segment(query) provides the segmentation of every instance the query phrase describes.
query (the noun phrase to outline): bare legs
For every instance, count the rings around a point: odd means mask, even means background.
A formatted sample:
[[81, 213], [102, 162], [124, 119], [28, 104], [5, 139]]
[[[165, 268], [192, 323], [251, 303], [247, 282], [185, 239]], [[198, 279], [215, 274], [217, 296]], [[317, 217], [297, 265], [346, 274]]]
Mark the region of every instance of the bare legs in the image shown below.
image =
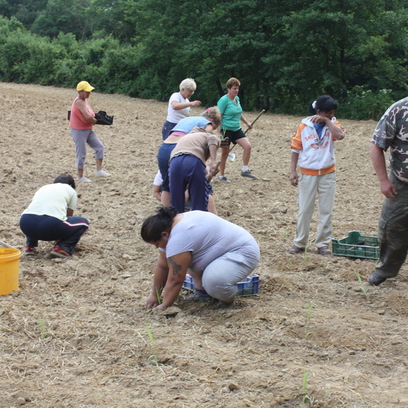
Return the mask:
[[[248, 166], [249, 164], [251, 153], [251, 145], [248, 139], [246, 137], [244, 138], [239, 139], [236, 141], [243, 149], [243, 157], [242, 155], [243, 166]], [[221, 150], [220, 171], [220, 176], [224, 176], [225, 174], [226, 163], [230, 149], [229, 147], [222, 147]]]

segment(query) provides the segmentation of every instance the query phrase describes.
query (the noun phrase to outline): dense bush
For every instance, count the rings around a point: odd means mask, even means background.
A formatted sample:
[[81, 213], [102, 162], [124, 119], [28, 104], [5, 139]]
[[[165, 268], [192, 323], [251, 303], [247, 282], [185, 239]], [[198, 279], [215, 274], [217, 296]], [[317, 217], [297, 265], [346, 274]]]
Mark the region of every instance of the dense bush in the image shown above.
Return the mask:
[[185, 77], [194, 77], [198, 86], [193, 98], [200, 99], [205, 106], [213, 105], [224, 92], [224, 83], [233, 75], [241, 80], [240, 95], [244, 110], [268, 109], [273, 112], [306, 115], [308, 103], [322, 94], [330, 94], [341, 102], [338, 116], [356, 119], [377, 119], [392, 102], [406, 95], [408, 91], [408, 29], [405, 23], [408, 17], [408, 0], [389, 2], [381, 0], [293, 0], [286, 2], [275, 0], [203, 0], [199, 2], [172, 0], [109, 1], [105, 0], [0, 0], [0, 13], [10, 18], [0, 17], [0, 80], [72, 87], [80, 80], [87, 80], [97, 87], [98, 91], [166, 101]]
[[341, 106], [339, 111], [343, 117], [346, 117], [350, 119], [361, 120], [369, 119], [378, 120], [389, 106], [394, 102], [391, 90], [384, 89], [375, 92], [367, 88], [369, 87], [356, 86], [351, 90], [347, 99]]

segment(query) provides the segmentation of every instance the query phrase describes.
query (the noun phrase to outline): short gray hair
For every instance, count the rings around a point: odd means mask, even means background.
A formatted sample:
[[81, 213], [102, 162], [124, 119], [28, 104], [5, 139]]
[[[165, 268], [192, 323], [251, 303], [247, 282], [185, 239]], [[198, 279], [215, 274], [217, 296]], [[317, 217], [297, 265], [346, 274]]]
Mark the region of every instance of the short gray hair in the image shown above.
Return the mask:
[[179, 84], [180, 91], [183, 89], [194, 91], [196, 90], [196, 82], [191, 78], [186, 78]]

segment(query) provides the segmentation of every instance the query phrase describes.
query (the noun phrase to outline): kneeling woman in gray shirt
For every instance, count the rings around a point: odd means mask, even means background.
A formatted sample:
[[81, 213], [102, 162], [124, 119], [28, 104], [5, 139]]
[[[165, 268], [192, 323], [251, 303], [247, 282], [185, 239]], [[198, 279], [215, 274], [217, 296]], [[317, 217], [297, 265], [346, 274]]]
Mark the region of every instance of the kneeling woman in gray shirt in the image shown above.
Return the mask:
[[[142, 225], [141, 234], [143, 240], [156, 246], [159, 250], [159, 258], [155, 268], [152, 292], [146, 301], [146, 308], [152, 309], [164, 309], [172, 305], [176, 300], [182, 287], [187, 272], [192, 275], [198, 296], [218, 299], [221, 306], [233, 305], [238, 289], [237, 283], [248, 276], [257, 267], [260, 257], [260, 252], [258, 244], [250, 233], [241, 227], [223, 219], [211, 213], [203, 211], [194, 211], [178, 214], [174, 207], [163, 207], [158, 209], [157, 214], [146, 219]], [[164, 289], [164, 294], [161, 305], [159, 299]]]

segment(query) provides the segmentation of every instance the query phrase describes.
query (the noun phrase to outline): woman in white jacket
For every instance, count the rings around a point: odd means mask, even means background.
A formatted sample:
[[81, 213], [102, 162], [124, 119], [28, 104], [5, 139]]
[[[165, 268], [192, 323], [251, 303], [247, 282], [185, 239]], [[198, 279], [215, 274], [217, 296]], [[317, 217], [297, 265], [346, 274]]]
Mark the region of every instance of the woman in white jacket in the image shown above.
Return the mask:
[[[332, 215], [334, 204], [335, 188], [336, 184], [335, 169], [334, 141], [341, 140], [345, 137], [344, 130], [334, 116], [335, 111], [338, 107], [338, 102], [328, 95], [323, 95], [309, 105], [309, 112], [313, 115], [302, 120], [292, 139], [291, 148], [292, 152], [290, 181], [293, 186], [298, 186], [298, 201], [299, 209], [295, 239], [288, 253], [295, 254], [305, 251], [308, 243], [310, 224], [315, 206], [316, 194], [318, 197], [319, 219], [315, 242], [318, 254], [323, 255], [331, 255], [329, 245], [331, 240], [332, 224]], [[299, 164], [300, 176], [298, 176], [297, 169]]]

